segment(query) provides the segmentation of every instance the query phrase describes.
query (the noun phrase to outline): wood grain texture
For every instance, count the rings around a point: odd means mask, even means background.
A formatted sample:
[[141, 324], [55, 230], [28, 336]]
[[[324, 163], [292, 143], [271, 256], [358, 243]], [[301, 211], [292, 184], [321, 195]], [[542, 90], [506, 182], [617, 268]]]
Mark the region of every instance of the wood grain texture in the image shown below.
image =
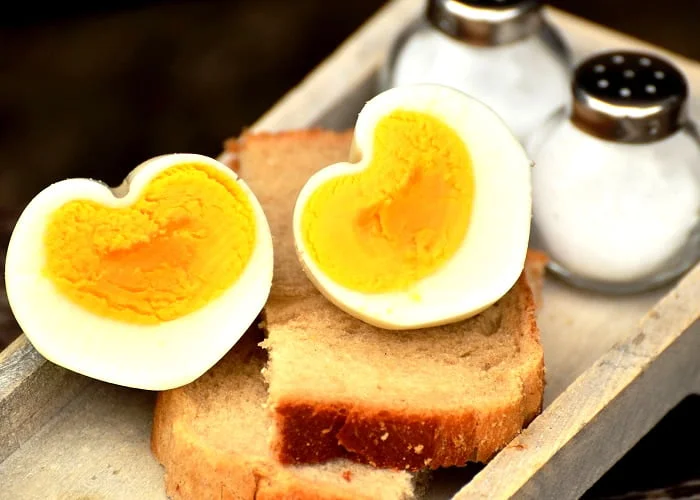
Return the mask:
[[[698, 282], [700, 271], [699, 265], [676, 287], [628, 297], [609, 297], [580, 291], [548, 278], [544, 289], [544, 305], [539, 316], [547, 367], [546, 410], [529, 428], [470, 482], [458, 498], [502, 497], [575, 498], [641, 437], [674, 404], [688, 392], [700, 390], [700, 368], [692, 358], [700, 349]], [[163, 499], [162, 471], [148, 451], [152, 400], [150, 394], [98, 383], [59, 368], [40, 357], [22, 336], [0, 356], [0, 483], [12, 499], [54, 498]], [[422, 11], [423, 0], [394, 0], [256, 123], [253, 130], [276, 130], [314, 126], [345, 128], [351, 126], [363, 102], [375, 92], [376, 76], [396, 35]], [[576, 60], [593, 51], [605, 48], [649, 48], [672, 57], [687, 73], [694, 95], [700, 95], [700, 65], [551, 8], [547, 14], [573, 47]], [[451, 470], [441, 473], [430, 494], [430, 499], [448, 499], [471, 477], [468, 470]], [[693, 116], [700, 116], [696, 103]], [[639, 320], [649, 311], [642, 325]]]
[[166, 500], [163, 484], [163, 470], [150, 454], [149, 443], [154, 394], [106, 384], [92, 383], [18, 451], [0, 464], [0, 498], [10, 500]]
[[64, 369], [45, 360], [22, 335], [0, 354], [0, 462], [15, 451], [86, 386], [89, 379]]
[[700, 367], [696, 361], [700, 349], [700, 265], [691, 272], [645, 316], [642, 322], [622, 341], [616, 343], [558, 397], [536, 420], [465, 487], [455, 498], [549, 498], [556, 499], [577, 498], [686, 395], [700, 391]]

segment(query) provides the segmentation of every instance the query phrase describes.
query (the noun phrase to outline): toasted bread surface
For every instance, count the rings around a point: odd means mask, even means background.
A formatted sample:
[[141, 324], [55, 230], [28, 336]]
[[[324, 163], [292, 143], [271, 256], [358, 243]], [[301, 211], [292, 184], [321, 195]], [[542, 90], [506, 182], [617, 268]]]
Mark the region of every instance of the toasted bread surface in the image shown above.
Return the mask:
[[267, 337], [263, 346], [271, 352], [266, 374], [269, 384], [269, 407], [274, 417], [272, 445], [276, 457], [284, 463], [318, 463], [343, 456], [382, 467], [413, 470], [487, 461], [541, 411], [544, 373], [543, 355], [535, 318], [535, 302], [526, 275], [537, 282], [543, 267], [542, 255], [531, 254], [522, 277], [498, 303], [472, 319], [441, 327], [405, 332], [387, 331], [370, 326], [346, 314], [322, 297], [304, 274], [296, 256], [292, 230], [292, 212], [298, 191], [315, 171], [330, 164], [347, 160], [352, 134], [316, 130], [277, 134], [246, 135], [234, 147], [240, 172], [258, 196], [269, 220], [275, 243], [275, 278], [267, 307]]

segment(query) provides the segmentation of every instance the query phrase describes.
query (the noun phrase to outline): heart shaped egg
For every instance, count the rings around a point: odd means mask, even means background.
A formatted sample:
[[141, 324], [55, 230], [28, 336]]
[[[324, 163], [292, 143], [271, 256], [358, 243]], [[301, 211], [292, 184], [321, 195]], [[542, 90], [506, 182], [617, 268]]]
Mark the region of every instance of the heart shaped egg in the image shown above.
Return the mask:
[[191, 154], [170, 154], [149, 160], [132, 171], [122, 185], [113, 189], [89, 179], [70, 179], [55, 183], [38, 194], [21, 214], [9, 242], [5, 268], [8, 299], [14, 315], [29, 340], [41, 354], [54, 363], [96, 379], [135, 388], [163, 390], [187, 384], [208, 370], [233, 346], [259, 314], [270, 292], [273, 263], [272, 241], [267, 221], [255, 195], [233, 171], [212, 158]]
[[445, 86], [423, 84], [399, 87], [381, 93], [365, 104], [357, 119], [351, 161], [328, 166], [312, 176], [300, 192], [295, 207], [293, 224], [296, 247], [303, 268], [319, 290], [332, 302], [350, 314], [376, 326], [389, 329], [411, 329], [450, 323], [475, 315], [497, 301], [513, 286], [523, 269], [529, 239], [531, 210], [531, 164], [523, 148], [500, 118], [483, 103]]

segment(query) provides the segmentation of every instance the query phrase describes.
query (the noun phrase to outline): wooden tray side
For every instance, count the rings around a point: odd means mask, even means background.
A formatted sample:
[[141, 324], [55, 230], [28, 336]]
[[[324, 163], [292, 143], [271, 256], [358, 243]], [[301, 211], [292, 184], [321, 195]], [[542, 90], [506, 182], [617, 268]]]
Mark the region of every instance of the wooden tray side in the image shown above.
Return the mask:
[[700, 391], [700, 368], [697, 361], [700, 343], [700, 264], [689, 274], [646, 315], [637, 329], [625, 340], [616, 344], [561, 394], [525, 431], [494, 458], [455, 498], [578, 498], [610, 467], [663, 417], [674, 406], [689, 394]]
[[83, 389], [89, 384], [90, 380], [85, 377], [48, 362], [33, 348], [24, 335], [20, 335], [13, 343], [0, 353], [0, 463], [16, 450]]

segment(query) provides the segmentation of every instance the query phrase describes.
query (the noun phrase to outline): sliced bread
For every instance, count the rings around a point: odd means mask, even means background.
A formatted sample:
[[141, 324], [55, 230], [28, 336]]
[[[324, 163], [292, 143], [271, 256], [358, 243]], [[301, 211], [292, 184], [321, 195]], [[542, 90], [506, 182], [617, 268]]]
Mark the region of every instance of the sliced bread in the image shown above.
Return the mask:
[[[152, 451], [165, 468], [166, 493], [173, 499], [205, 500], [210, 499], [263, 500], [267, 499], [330, 500], [372, 499], [407, 500], [419, 497], [427, 476], [403, 471], [384, 470], [342, 459], [311, 466], [282, 466], [274, 457], [268, 445], [269, 430], [274, 422], [265, 407], [267, 395], [262, 372], [268, 354], [256, 344], [262, 340], [262, 331], [255, 324], [224, 358], [199, 379], [186, 386], [158, 394], [154, 414], [151, 442]], [[283, 157], [313, 156], [319, 164], [343, 155], [350, 136], [344, 135], [308, 133], [316, 140], [302, 141], [298, 145], [280, 140], [277, 153]], [[295, 197], [283, 183], [277, 183], [273, 177], [268, 185], [277, 195], [265, 195], [267, 217], [278, 226], [285, 224], [284, 213], [291, 213]], [[280, 284], [284, 288], [284, 269], [303, 274], [294, 259], [277, 259], [275, 273], [283, 275]], [[238, 141], [229, 141], [223, 160], [237, 171]], [[255, 165], [249, 165], [251, 176], [256, 171]]]
[[[281, 465], [267, 444], [273, 415], [264, 407], [268, 396], [261, 372], [266, 361], [266, 352], [255, 345], [263, 338], [261, 331], [256, 324], [218, 364], [198, 380], [184, 387], [160, 393], [155, 408], [151, 446], [155, 455], [165, 467], [167, 494], [174, 499], [346, 499], [355, 498], [410, 499], [420, 496], [425, 475], [371, 467], [342, 458], [315, 465]], [[249, 135], [243, 140], [228, 141], [224, 160], [248, 179], [259, 179], [259, 195], [275, 233], [276, 256], [275, 283], [271, 305], [274, 314], [282, 312], [302, 324], [306, 314], [330, 314], [328, 307], [305, 277], [294, 257], [290, 217], [296, 193], [310, 170], [346, 158], [352, 135], [318, 131], [307, 131], [269, 135]], [[535, 290], [538, 294], [546, 258], [538, 254], [530, 254], [525, 268]], [[410, 375], [405, 380], [409, 393], [416, 382]], [[277, 165], [278, 171], [265, 174], [264, 166]], [[326, 326], [314, 322], [311, 326], [322, 333]], [[297, 431], [303, 434], [306, 423], [301, 421]], [[431, 350], [428, 345], [425, 358], [429, 359]], [[307, 443], [299, 443], [303, 450], [308, 449]], [[453, 380], [452, 385], [457, 386], [460, 380]], [[301, 171], [297, 180], [294, 171]], [[455, 425], [462, 425], [456, 418]]]
[[[271, 353], [266, 374], [269, 385], [269, 408], [275, 418], [271, 444], [276, 457], [285, 464], [316, 463], [344, 457], [382, 467], [416, 470], [426, 467], [460, 466], [472, 461], [486, 462], [541, 411], [544, 367], [532, 293], [523, 275], [510, 292], [493, 306], [474, 318], [443, 327], [403, 332], [379, 330], [349, 316], [321, 296], [301, 270], [296, 257], [291, 222], [296, 195], [312, 173], [332, 163], [348, 159], [352, 135], [315, 130], [275, 134], [251, 134], [227, 145], [231, 155], [235, 155], [240, 171], [258, 197], [268, 217], [275, 244], [275, 263], [273, 288], [266, 309], [268, 335], [263, 345]], [[530, 257], [528, 267], [541, 267], [541, 259]]]
[[199, 379], [184, 387], [159, 393], [155, 407], [151, 446], [156, 457], [164, 465], [166, 473], [166, 491], [171, 499], [207, 500], [212, 499], [260, 500], [269, 499], [339, 500], [410, 499], [416, 498], [416, 475], [403, 471], [384, 470], [342, 459], [318, 465], [283, 466], [274, 459], [266, 442], [272, 420], [265, 409], [266, 389], [261, 372], [267, 355], [257, 344], [262, 338], [262, 332], [253, 326], [222, 360]]

